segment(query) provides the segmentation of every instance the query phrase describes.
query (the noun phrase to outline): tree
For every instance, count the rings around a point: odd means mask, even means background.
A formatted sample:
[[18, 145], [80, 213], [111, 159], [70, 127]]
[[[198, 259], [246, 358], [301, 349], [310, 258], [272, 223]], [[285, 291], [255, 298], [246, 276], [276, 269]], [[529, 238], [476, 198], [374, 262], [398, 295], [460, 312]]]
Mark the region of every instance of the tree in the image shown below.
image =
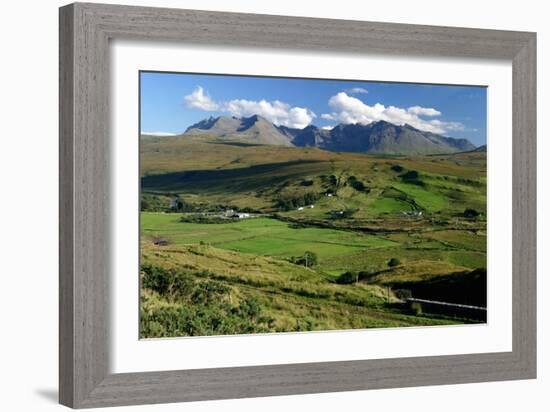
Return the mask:
[[394, 267], [397, 266], [401, 263], [399, 259], [397, 258], [392, 258], [388, 261], [387, 265], [390, 267]]
[[336, 280], [336, 283], [341, 284], [348, 284], [357, 283], [359, 279], [359, 275], [357, 272], [351, 271], [350, 271], [342, 273]]
[[306, 251], [303, 256], [304, 262], [306, 267], [310, 267], [316, 265], [317, 263], [317, 256], [314, 252]]
[[300, 257], [293, 258], [292, 261], [293, 263], [307, 267], [311, 267], [317, 265], [318, 261], [317, 256], [314, 252], [309, 251], [305, 251], [303, 255]]

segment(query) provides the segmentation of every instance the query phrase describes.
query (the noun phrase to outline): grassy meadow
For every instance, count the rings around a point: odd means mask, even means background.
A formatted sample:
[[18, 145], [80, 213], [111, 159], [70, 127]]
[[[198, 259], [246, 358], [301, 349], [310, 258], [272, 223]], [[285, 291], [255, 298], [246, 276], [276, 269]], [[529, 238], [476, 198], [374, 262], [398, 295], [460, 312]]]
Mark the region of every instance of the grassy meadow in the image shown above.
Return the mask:
[[443, 325], [482, 322], [466, 314], [435, 311], [409, 302], [410, 297], [475, 306], [486, 307], [486, 153], [478, 152], [416, 157], [327, 152], [319, 149], [257, 145], [212, 138], [187, 136], [165, 137], [141, 136], [141, 334], [142, 338], [390, 327]]

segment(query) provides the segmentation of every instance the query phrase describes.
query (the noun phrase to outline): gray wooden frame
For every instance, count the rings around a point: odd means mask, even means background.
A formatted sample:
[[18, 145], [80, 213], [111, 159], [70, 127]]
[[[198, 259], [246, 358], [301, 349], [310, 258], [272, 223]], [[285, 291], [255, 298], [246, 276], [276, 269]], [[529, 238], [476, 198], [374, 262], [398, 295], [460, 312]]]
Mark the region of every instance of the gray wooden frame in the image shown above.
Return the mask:
[[[536, 37], [534, 33], [261, 15], [77, 3], [60, 8], [60, 347], [60, 403], [74, 408], [283, 395], [382, 388], [535, 378], [536, 374], [536, 99]], [[174, 41], [203, 45], [233, 45], [250, 47], [361, 53], [408, 54], [439, 57], [492, 58], [510, 60], [513, 66], [513, 347], [512, 352], [388, 359], [120, 374], [110, 374], [107, 329], [109, 240], [108, 235], [109, 118], [108, 79], [109, 40], [114, 38]]]

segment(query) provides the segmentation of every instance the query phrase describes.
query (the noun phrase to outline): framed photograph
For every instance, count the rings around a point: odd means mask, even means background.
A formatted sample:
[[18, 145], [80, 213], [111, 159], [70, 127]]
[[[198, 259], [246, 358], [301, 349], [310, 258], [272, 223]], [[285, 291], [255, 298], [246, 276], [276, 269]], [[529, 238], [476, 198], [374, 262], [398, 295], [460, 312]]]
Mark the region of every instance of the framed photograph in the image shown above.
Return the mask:
[[75, 408], [220, 399], [533, 378], [536, 374], [536, 172], [536, 35], [532, 33], [77, 3], [60, 8], [60, 403]]

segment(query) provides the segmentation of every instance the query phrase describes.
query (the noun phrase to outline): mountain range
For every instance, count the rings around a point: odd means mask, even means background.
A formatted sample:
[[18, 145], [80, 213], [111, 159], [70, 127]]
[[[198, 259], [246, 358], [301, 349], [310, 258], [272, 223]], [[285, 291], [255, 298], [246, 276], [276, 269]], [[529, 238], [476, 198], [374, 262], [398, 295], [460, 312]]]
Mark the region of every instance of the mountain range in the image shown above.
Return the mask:
[[310, 125], [302, 129], [278, 126], [258, 115], [240, 118], [224, 116], [216, 117], [210, 117], [188, 127], [184, 135], [203, 135], [242, 141], [255, 144], [283, 146], [314, 147], [330, 151], [383, 153], [384, 154], [440, 154], [462, 152], [476, 150], [476, 146], [466, 139], [448, 137], [417, 129], [407, 124], [403, 125], [397, 125], [381, 120], [366, 125], [358, 124], [339, 124], [329, 130]]

